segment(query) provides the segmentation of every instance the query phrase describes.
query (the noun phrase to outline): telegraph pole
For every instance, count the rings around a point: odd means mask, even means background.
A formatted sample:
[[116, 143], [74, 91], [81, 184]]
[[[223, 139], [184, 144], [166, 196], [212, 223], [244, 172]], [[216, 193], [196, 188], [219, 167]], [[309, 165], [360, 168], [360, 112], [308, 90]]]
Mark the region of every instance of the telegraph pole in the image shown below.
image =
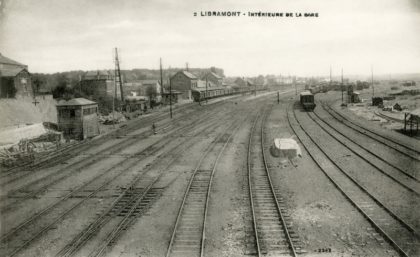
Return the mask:
[[296, 79], [294, 75], [293, 79], [293, 83], [295, 88], [295, 96], [297, 96], [297, 88]]
[[341, 84], [342, 98], [342, 106], [344, 103], [344, 90], [343, 75], [343, 67], [341, 70]]
[[160, 78], [161, 86], [160, 84], [161, 102], [163, 98], [163, 79], [162, 64], [162, 58], [160, 58]]
[[[119, 63], [118, 54], [117, 48], [115, 47], [115, 81], [119, 83], [121, 97], [121, 101], [124, 102], [123, 87], [123, 83], [121, 75], [120, 67]], [[115, 91], [117, 90], [116, 88]]]
[[114, 76], [114, 94], [112, 100], [112, 120], [113, 128], [115, 128], [115, 119], [114, 115], [115, 111], [115, 100], [117, 93], [117, 83], [115, 73]]
[[206, 75], [206, 105], [208, 102], [208, 78]]
[[329, 82], [331, 88], [332, 80], [332, 69], [330, 65], [330, 82], [329, 80], [330, 84]]
[[169, 85], [169, 89], [170, 105], [170, 117], [172, 120], [172, 88], [171, 84], [172, 86], [172, 82], [170, 79], [169, 83], [170, 81]]
[[372, 97], [374, 97], [374, 85], [373, 82], [374, 84], [373, 79], [373, 65], [371, 65], [371, 77], [372, 91]]

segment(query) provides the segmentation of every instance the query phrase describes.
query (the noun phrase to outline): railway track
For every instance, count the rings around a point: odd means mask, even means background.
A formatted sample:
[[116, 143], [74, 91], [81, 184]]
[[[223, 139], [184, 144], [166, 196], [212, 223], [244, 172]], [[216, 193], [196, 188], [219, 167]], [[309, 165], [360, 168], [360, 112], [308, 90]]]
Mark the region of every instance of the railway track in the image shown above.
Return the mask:
[[[98, 152], [92, 157], [88, 156], [66, 166], [62, 168], [57, 172], [54, 172], [37, 178], [30, 182], [14, 188], [9, 192], [3, 187], [7, 194], [0, 199], [0, 203], [3, 202], [9, 198], [15, 196], [20, 197], [15, 201], [21, 202], [31, 198], [35, 195], [43, 192], [53, 185], [57, 184], [67, 178], [85, 170], [90, 166], [98, 162], [118, 153], [122, 150], [137, 143], [137, 141], [131, 138], [127, 138], [122, 141], [110, 147], [107, 147]], [[195, 115], [200, 117], [201, 121], [194, 120], [192, 121], [191, 117], [183, 117], [190, 123], [189, 126], [193, 126], [205, 121], [206, 119], [199, 116], [204, 116], [200, 113]], [[4, 205], [0, 208], [2, 212], [8, 212], [11, 206], [15, 206], [16, 202], [5, 206]], [[175, 125], [175, 123], [170, 123], [171, 127]], [[165, 126], [164, 129], [169, 130]]]
[[[53, 185], [54, 185], [67, 178], [85, 170], [90, 166], [97, 162], [109, 157], [109, 154], [94, 158], [86, 163], [84, 162], [87, 158], [82, 160], [76, 164], [72, 164], [70, 168], [61, 172], [58, 174], [54, 173], [49, 176], [40, 178], [8, 192], [6, 196], [0, 199], [0, 203], [6, 200], [10, 201], [10, 198], [15, 199], [7, 204], [3, 204], [0, 208], [1, 212], [9, 212], [20, 203], [33, 198], [35, 196], [43, 192]], [[117, 163], [105, 171], [111, 170], [133, 156], [145, 155], [144, 156], [150, 155], [150, 151], [163, 148], [166, 144], [166, 141], [170, 141], [172, 136], [178, 134], [183, 131], [183, 129], [197, 125], [204, 122], [208, 123], [211, 121], [215, 121], [215, 119], [210, 119], [206, 116], [202, 116], [202, 117], [173, 131], [164, 137], [165, 141], [161, 140], [153, 144], [144, 150], [130, 155]], [[112, 150], [110, 154], [114, 154], [128, 146], [136, 144], [138, 142], [129, 138], [121, 142], [128, 145], [121, 145], [116, 149]], [[18, 195], [20, 197], [11, 198]]]
[[393, 149], [398, 152], [417, 162], [420, 161], [420, 151], [413, 146], [406, 145], [401, 143], [394, 139], [384, 136], [377, 132], [373, 130], [360, 125], [344, 116], [322, 101], [318, 106], [320, 106], [327, 112], [335, 119], [346, 126], [363, 135], [373, 139], [379, 143]]
[[307, 112], [307, 114], [311, 120], [315, 123], [324, 131], [330, 136], [347, 149], [363, 160], [368, 163], [379, 172], [384, 175], [388, 177], [403, 187], [407, 190], [420, 197], [420, 187], [419, 180], [410, 174], [390, 163], [381, 157], [377, 155], [368, 149], [357, 143], [353, 141], [341, 132], [331, 126], [327, 123], [320, 117], [318, 115]]
[[344, 170], [321, 148], [300, 123], [296, 116], [294, 108], [292, 107], [287, 109], [287, 116], [289, 124], [292, 129], [301, 142], [304, 147], [316, 164], [334, 185], [367, 220], [373, 227], [401, 256], [419, 256], [420, 242], [418, 233], [408, 224], [396, 214], [389, 209], [380, 201], [376, 198], [365, 188], [354, 179]]
[[[16, 173], [17, 172], [21, 173], [23, 169], [31, 169], [31, 173], [36, 169], [43, 167], [48, 166], [62, 162], [71, 158], [78, 154], [79, 152], [108, 140], [111, 138], [120, 136], [120, 134], [125, 134], [131, 132], [140, 128], [146, 128], [151, 126], [153, 122], [158, 122], [164, 119], [167, 115], [167, 113], [161, 113], [154, 116], [150, 116], [143, 119], [137, 120], [134, 122], [127, 124], [127, 126], [123, 127], [104, 136], [98, 139], [91, 140], [78, 142], [67, 147], [61, 148], [56, 151], [52, 154], [45, 156], [41, 157], [41, 159], [35, 162], [27, 163], [22, 163], [21, 165], [5, 170], [1, 173], [0, 178], [5, 182], [5, 178]], [[174, 109], [174, 113], [180, 112], [192, 106], [186, 105]], [[21, 174], [20, 176], [25, 176]], [[24, 173], [25, 175], [28, 173]]]
[[[66, 216], [72, 212], [107, 186], [118, 178], [119, 176], [124, 175], [124, 171], [131, 167], [134, 167], [137, 163], [136, 159], [134, 162], [130, 162], [124, 169], [113, 172], [110, 168], [107, 173], [102, 173], [90, 180], [86, 182], [62, 198], [53, 203], [46, 208], [32, 216], [1, 236], [0, 241], [2, 243], [1, 252], [6, 252], [5, 256], [13, 256], [38, 239], [41, 235], [45, 233], [53, 226], [61, 221]], [[68, 202], [72, 196], [81, 191], [82, 188], [86, 188], [89, 184], [91, 188], [86, 191], [90, 191], [90, 193], [74, 203], [73, 200]], [[205, 122], [201, 123], [202, 128], [194, 133], [202, 133], [210, 129], [217, 128], [218, 123], [214, 124], [210, 122]], [[185, 134], [186, 131], [190, 130], [190, 126], [186, 126], [177, 134]], [[176, 145], [165, 150], [170, 153], [170, 152], [178, 148], [179, 144]], [[100, 181], [99, 178], [106, 176], [105, 181]], [[171, 136], [165, 137], [168, 139], [174, 136], [172, 133]], [[221, 124], [226, 120], [220, 120]], [[155, 148], [156, 152], [161, 149]], [[116, 165], [115, 164], [114, 169], [120, 165]], [[227, 117], [228, 121], [231, 117]], [[154, 153], [152, 150], [150, 154]], [[96, 183], [100, 185], [95, 185]]]
[[[227, 138], [221, 137], [214, 141], [201, 156], [191, 176], [188, 184], [181, 204], [178, 213], [166, 254], [166, 257], [175, 256], [204, 256], [207, 212], [212, 185], [212, 181], [221, 155], [240, 125], [233, 123], [228, 131], [232, 131]], [[203, 162], [220, 140], [223, 140], [223, 144], [212, 164], [210, 169], [203, 168]]]
[[[281, 197], [277, 195], [271, 179], [270, 174], [265, 155], [264, 146], [264, 125], [266, 117], [265, 112], [260, 119], [256, 118], [251, 130], [248, 145], [247, 164], [248, 174], [249, 196], [250, 201], [255, 242], [256, 252], [258, 256], [269, 254], [275, 254], [291, 256], [297, 256], [297, 253], [303, 253], [302, 248], [296, 235], [291, 229], [291, 221], [289, 215], [287, 215], [285, 203]], [[261, 129], [257, 132], [258, 119]]]
[[404, 124], [404, 120], [396, 118], [389, 116], [386, 115], [381, 113], [378, 111], [374, 111], [374, 114], [379, 117], [386, 120], [395, 122]]
[[[60, 163], [78, 155], [82, 152], [99, 144], [99, 145], [112, 138], [117, 138], [122, 139], [117, 142], [95, 153], [95, 157], [90, 156], [86, 156], [75, 162], [67, 165], [60, 169], [69, 172], [71, 167], [71, 169], [84, 168], [106, 158], [108, 155], [117, 153], [123, 149], [128, 147], [136, 143], [136, 141], [132, 140], [133, 136], [129, 137], [121, 136], [126, 134], [131, 133], [139, 128], [133, 125], [139, 125], [141, 130], [142, 129], [150, 127], [152, 123], [160, 121], [164, 115], [156, 117], [149, 117], [151, 119], [141, 120], [142, 123], [138, 124], [140, 121], [112, 133], [100, 139], [93, 141], [86, 141], [86, 143], [78, 144], [73, 153], [68, 153], [65, 155], [60, 156], [48, 161], [48, 166]], [[27, 166], [32, 170], [22, 171], [8, 172], [2, 175], [0, 186], [5, 186], [9, 184], [12, 184], [17, 181], [30, 175], [34, 175], [42, 167], [47, 165], [36, 166], [37, 169], [31, 169], [35, 166]], [[185, 115], [173, 120], [171, 120], [160, 125], [161, 128], [168, 130], [178, 122], [187, 121], [192, 117]], [[48, 174], [44, 176], [40, 176], [35, 180], [30, 183], [34, 184], [43, 181], [47, 178], [55, 175], [60, 175], [59, 173]], [[152, 130], [147, 130], [133, 137], [135, 138], [145, 138], [153, 134]], [[29, 185], [24, 185], [20, 188], [27, 188]], [[21, 190], [18, 187], [15, 192]]]
[[[380, 160], [399, 172], [404, 176], [408, 177], [413, 180], [420, 182], [419, 178], [416, 177], [417, 173], [415, 170], [405, 170], [394, 164], [385, 158], [381, 156], [374, 151], [370, 148], [363, 144], [357, 142], [347, 135], [338, 129], [330, 122], [329, 122], [324, 118], [320, 116], [317, 112], [313, 112], [313, 115], [315, 115], [318, 119], [322, 121], [322, 123], [326, 125], [337, 133], [341, 135], [343, 137], [347, 139], [365, 151], [369, 154]], [[316, 122], [314, 118], [315, 117], [311, 117], [315, 122]]]

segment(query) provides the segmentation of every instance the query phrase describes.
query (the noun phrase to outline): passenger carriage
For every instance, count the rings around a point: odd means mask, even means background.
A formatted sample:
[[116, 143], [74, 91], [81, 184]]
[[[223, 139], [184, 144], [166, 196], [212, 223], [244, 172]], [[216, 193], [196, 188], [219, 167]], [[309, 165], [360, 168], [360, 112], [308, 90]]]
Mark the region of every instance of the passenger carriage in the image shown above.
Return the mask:
[[300, 102], [304, 110], [305, 109], [307, 111], [313, 111], [316, 106], [315, 102], [314, 101], [314, 96], [311, 92], [307, 91], [305, 91], [300, 93]]

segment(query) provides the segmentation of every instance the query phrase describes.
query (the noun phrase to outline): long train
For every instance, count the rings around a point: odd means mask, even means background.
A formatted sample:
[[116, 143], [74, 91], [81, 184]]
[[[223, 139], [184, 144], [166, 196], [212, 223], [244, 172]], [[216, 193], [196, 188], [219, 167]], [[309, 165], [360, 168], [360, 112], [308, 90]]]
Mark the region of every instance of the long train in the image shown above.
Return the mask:
[[[207, 90], [204, 88], [197, 88], [192, 90], [192, 95], [193, 99], [195, 102], [199, 102], [208, 99], [225, 96], [239, 94], [244, 94], [250, 92], [254, 92], [255, 90], [254, 88], [250, 87], [240, 87], [232, 88], [220, 87], [216, 88], [212, 87], [214, 88], [208, 88]], [[263, 89], [258, 89], [257, 91], [265, 90], [265, 88]]]

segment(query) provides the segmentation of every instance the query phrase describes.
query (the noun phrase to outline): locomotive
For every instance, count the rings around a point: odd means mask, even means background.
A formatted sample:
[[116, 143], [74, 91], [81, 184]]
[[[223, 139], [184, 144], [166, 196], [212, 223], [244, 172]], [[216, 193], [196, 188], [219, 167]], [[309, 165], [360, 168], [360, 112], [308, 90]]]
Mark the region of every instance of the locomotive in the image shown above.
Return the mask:
[[300, 93], [300, 102], [303, 108], [307, 111], [313, 111], [316, 106], [315, 102], [314, 101], [314, 96], [311, 92], [307, 91], [305, 91]]

